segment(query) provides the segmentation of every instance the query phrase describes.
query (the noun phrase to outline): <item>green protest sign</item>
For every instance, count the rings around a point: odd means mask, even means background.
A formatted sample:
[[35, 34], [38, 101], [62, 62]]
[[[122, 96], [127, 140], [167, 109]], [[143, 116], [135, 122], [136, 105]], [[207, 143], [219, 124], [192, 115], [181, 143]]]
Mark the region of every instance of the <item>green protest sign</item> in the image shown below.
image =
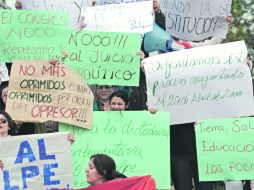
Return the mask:
[[169, 123], [169, 114], [167, 113], [159, 112], [154, 115], [145, 111], [129, 111], [127, 112], [94, 112], [93, 119], [93, 126], [92, 130], [78, 128], [70, 125], [60, 124], [59, 129], [61, 131], [69, 131], [75, 134], [75, 142], [72, 147], [73, 170], [74, 180], [74, 188], [82, 188], [88, 186], [86, 183], [85, 170], [88, 164], [90, 157], [94, 154], [101, 153], [109, 155], [116, 161], [118, 171], [123, 173], [127, 176], [152, 175], [156, 182], [157, 189], [170, 189], [170, 170]]
[[254, 118], [227, 118], [229, 119], [215, 120], [206, 120], [198, 122], [195, 126], [196, 138], [196, 142], [198, 159], [199, 179], [202, 181], [233, 180], [239, 180], [254, 179], [254, 163], [253, 159], [254, 155], [254, 143], [253, 139], [254, 135]]
[[69, 35], [68, 44], [65, 48], [69, 55], [64, 62], [86, 79], [87, 84], [113, 85], [134, 86], [139, 86], [140, 58], [136, 53], [140, 50], [141, 42], [141, 38], [140, 34], [128, 33], [104, 32], [88, 32], [81, 31], [77, 32], [73, 32]]
[[14, 60], [31, 60], [46, 59], [53, 58], [57, 56], [59, 57], [63, 48], [63, 39], [67, 39], [68, 33], [65, 29], [69, 29], [69, 19], [67, 14], [63, 13], [48, 11], [30, 11], [20, 10], [16, 11], [8, 10], [0, 10], [0, 30], [1, 34], [0, 41], [0, 61], [7, 62], [11, 62]]

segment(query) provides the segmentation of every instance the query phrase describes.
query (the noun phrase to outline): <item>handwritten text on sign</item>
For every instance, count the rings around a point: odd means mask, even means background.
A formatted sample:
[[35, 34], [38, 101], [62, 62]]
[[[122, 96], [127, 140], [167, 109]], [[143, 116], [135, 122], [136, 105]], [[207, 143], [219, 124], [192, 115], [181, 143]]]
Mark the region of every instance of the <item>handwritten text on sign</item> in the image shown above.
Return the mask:
[[4, 163], [3, 177], [0, 181], [1, 187], [2, 190], [18, 189], [33, 189], [48, 190], [70, 188], [73, 186], [73, 178], [71, 174], [71, 160], [70, 143], [67, 137], [67, 133], [52, 133], [54, 134], [40, 135], [30, 135], [15, 137], [6, 137], [1, 139], [1, 147], [0, 151], [1, 159]]
[[46, 11], [22, 11], [0, 10], [0, 29], [1, 33], [0, 40], [0, 61], [7, 62], [11, 62], [14, 60], [28, 60], [49, 59], [60, 55], [62, 51], [62, 43], [63, 39], [67, 38], [67, 33], [61, 30], [68, 28], [69, 23], [67, 14], [63, 13], [58, 13]]
[[139, 79], [140, 57], [135, 54], [140, 50], [141, 42], [141, 38], [139, 34], [129, 33], [120, 33], [98, 32], [74, 32], [70, 34], [68, 41], [69, 43], [66, 49], [69, 55], [65, 61], [68, 66], [72, 68], [84, 78], [88, 84], [114, 85], [137, 86], [139, 83]]
[[60, 124], [60, 131], [72, 131], [75, 135], [75, 143], [72, 149], [73, 164], [74, 186], [76, 188], [86, 187], [84, 167], [86, 168], [90, 158], [93, 154], [102, 153], [110, 155], [116, 162], [118, 171], [121, 172], [128, 176], [148, 175], [152, 175], [156, 182], [157, 189], [170, 189], [170, 185], [169, 144], [169, 114], [159, 112], [153, 115], [148, 112], [129, 112], [94, 112], [93, 126], [92, 131]]
[[254, 113], [254, 105], [253, 98], [251, 77], [249, 69], [245, 61], [247, 54], [246, 46], [243, 41], [225, 44], [179, 51], [152, 57], [144, 60], [147, 83], [148, 104], [149, 108], [156, 108], [162, 111], [169, 111], [171, 114], [171, 122], [175, 124], [193, 122], [203, 119], [251, 115]]
[[228, 25], [226, 18], [230, 13], [232, 0], [215, 1], [205, 0], [194, 0], [196, 1], [188, 0], [168, 0], [166, 7], [167, 7], [166, 12], [166, 26], [167, 32], [171, 35], [184, 40], [198, 41], [203, 40], [209, 37], [213, 36], [217, 36], [225, 38], [227, 33]]
[[211, 120], [206, 120], [198, 122], [195, 126], [198, 158], [199, 174], [199, 179], [203, 181], [231, 180], [240, 180], [253, 179], [254, 167], [254, 163], [253, 159], [254, 155], [254, 144], [253, 140], [254, 132], [254, 118], [232, 118], [234, 119]]
[[[98, 0], [97, 2], [96, 0], [96, 5], [101, 5], [116, 4], [129, 3], [133, 3], [147, 1], [149, 0]], [[88, 1], [90, 0], [86, 0]]]
[[84, 83], [82, 78], [77, 74], [64, 65], [52, 65], [47, 61], [15, 61], [12, 67], [12, 72], [9, 87], [7, 105], [7, 112], [11, 115], [13, 119], [24, 121], [39, 121], [41, 122], [50, 120], [62, 122], [75, 125], [86, 128], [91, 128], [93, 95], [89, 87]]
[[52, 0], [21, 0], [22, 8], [22, 9], [27, 10], [44, 10], [51, 11], [64, 12], [69, 14], [70, 18], [68, 18], [68, 22], [70, 22], [72, 28], [75, 29], [79, 29], [80, 25], [80, 19], [81, 7], [85, 6], [85, 0], [71, 0], [73, 1], [67, 0], [56, 0], [58, 1]]
[[114, 4], [101, 6], [87, 7], [82, 9], [82, 14], [84, 17], [87, 25], [85, 30], [96, 31], [120, 32], [128, 32], [145, 33], [153, 30], [153, 15], [152, 1], [145, 1], [143, 2], [134, 3]]

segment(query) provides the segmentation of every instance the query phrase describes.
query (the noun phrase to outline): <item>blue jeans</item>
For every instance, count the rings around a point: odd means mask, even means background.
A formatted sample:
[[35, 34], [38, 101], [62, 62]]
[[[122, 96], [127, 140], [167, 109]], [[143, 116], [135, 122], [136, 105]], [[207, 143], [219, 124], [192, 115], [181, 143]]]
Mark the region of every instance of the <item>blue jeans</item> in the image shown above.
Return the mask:
[[191, 154], [171, 155], [171, 176], [174, 184], [175, 190], [192, 190], [192, 179], [194, 179], [195, 190], [213, 190], [213, 182], [201, 182], [199, 181], [198, 172], [197, 158], [195, 152]]

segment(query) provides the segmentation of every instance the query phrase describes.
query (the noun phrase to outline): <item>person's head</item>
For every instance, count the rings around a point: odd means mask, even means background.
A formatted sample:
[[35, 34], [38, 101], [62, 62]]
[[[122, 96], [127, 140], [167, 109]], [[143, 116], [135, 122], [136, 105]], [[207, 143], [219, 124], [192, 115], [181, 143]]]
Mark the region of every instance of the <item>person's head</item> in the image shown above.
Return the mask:
[[15, 125], [16, 127], [15, 123], [9, 115], [8, 113], [3, 110], [0, 110], [0, 133], [1, 137], [5, 137], [9, 135], [14, 135], [15, 133]]
[[110, 106], [111, 110], [116, 111], [123, 111], [127, 109], [129, 105], [129, 101], [128, 96], [124, 91], [118, 90], [120, 91], [115, 91], [110, 97]]
[[4, 104], [6, 105], [8, 92], [8, 86], [4, 87], [6, 88], [3, 88], [1, 96], [2, 99]]
[[8, 92], [8, 83], [3, 83], [5, 84], [1, 84], [0, 91], [1, 98], [0, 101], [2, 108], [0, 109], [5, 109], [6, 104], [7, 100]]
[[116, 170], [116, 165], [114, 160], [110, 157], [104, 154], [96, 154], [92, 156], [91, 156], [88, 167], [86, 169], [87, 182], [91, 185], [97, 185], [103, 183], [103, 182], [111, 180], [115, 178]]
[[96, 91], [97, 97], [101, 100], [105, 101], [109, 100], [110, 97], [113, 92], [114, 92], [115, 88], [113, 86], [103, 85], [97, 85], [96, 87]]
[[153, 8], [155, 13], [159, 13], [160, 11], [160, 5], [158, 0], [153, 0]]

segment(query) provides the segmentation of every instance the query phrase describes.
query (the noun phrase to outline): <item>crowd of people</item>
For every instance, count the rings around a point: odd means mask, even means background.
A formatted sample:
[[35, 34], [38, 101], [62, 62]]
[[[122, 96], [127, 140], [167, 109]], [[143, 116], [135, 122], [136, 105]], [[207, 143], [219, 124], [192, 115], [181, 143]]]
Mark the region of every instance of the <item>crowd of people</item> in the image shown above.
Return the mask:
[[[215, 186], [216, 182], [200, 181], [199, 178], [196, 145], [194, 123], [183, 123], [185, 124], [171, 125], [170, 128], [171, 178], [175, 190], [191, 190], [195, 187], [195, 190], [213, 190]], [[138, 87], [111, 86], [107, 85], [97, 85], [91, 86], [95, 99], [93, 106], [94, 111], [116, 111], [139, 110], [148, 110], [147, 104], [146, 83], [146, 76], [143, 67], [143, 59], [149, 56], [149, 52], [144, 52], [144, 45], [141, 46], [141, 51], [137, 52], [140, 57], [141, 64], [140, 71], [140, 81]], [[8, 82], [2, 82], [0, 89], [0, 131], [1, 137], [5, 138], [10, 136], [34, 134], [39, 133], [56, 132], [58, 131], [57, 122], [50, 121], [40, 124], [30, 123], [19, 121], [13, 121], [10, 115], [5, 111], [5, 106], [8, 99]], [[112, 180], [120, 178], [128, 178], [124, 175], [116, 171], [116, 164], [114, 160], [107, 155], [99, 154], [91, 155], [90, 161], [85, 171], [87, 175], [87, 182], [91, 185], [97, 185]], [[233, 190], [254, 189], [254, 182], [246, 181], [225, 181], [226, 190]], [[164, 30], [166, 30], [165, 21], [165, 15], [161, 10], [158, 0], [153, 0], [154, 18], [155, 23]], [[217, 44], [222, 43], [223, 39], [216, 37], [212, 37], [201, 42], [188, 42], [192, 48]], [[16, 9], [22, 9], [22, 3], [18, 0], [16, 2]], [[72, 144], [74, 140], [74, 134], [69, 134], [68, 138]], [[226, 18], [229, 23], [234, 19], [229, 14]], [[0, 156], [0, 168], [3, 169], [4, 165]], [[11, 67], [11, 63], [6, 63], [10, 74]], [[153, 108], [149, 111], [156, 115], [156, 108]], [[85, 24], [81, 22], [81, 28], [85, 29]], [[252, 68], [252, 62], [248, 60], [248, 65]], [[96, 1], [93, 1], [92, 5], [96, 7]], [[181, 39], [176, 40], [181, 43]], [[168, 51], [171, 51], [169, 47]]]

